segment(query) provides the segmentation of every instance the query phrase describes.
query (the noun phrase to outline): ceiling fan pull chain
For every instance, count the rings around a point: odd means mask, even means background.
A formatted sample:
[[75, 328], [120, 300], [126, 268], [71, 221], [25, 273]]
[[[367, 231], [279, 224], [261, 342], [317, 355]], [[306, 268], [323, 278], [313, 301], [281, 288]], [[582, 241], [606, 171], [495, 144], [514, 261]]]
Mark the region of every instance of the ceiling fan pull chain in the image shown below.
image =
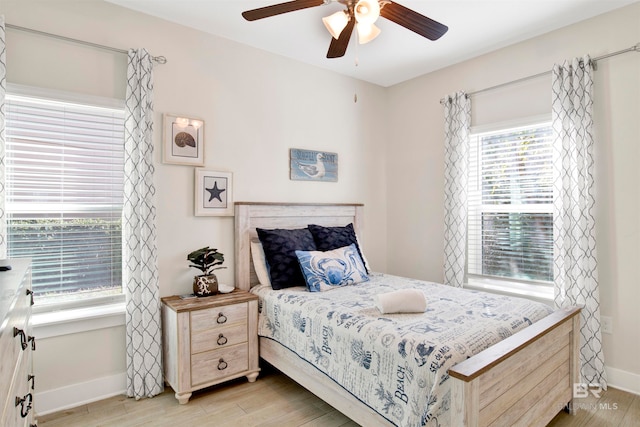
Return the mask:
[[[354, 66], [355, 66], [357, 70], [357, 68], [359, 64], [359, 60], [357, 52], [357, 43], [356, 45], [356, 55], [354, 59]], [[357, 103], [357, 87], [356, 90], [354, 92], [354, 103]]]

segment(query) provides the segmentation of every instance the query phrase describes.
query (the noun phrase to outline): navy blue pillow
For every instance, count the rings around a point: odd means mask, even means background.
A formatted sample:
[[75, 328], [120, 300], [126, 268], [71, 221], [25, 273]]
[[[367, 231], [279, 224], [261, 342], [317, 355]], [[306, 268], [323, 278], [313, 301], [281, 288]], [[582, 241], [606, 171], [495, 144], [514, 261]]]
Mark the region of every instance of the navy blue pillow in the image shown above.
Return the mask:
[[296, 286], [305, 286], [306, 283], [301, 271], [295, 250], [314, 251], [317, 249], [312, 235], [309, 229], [265, 229], [257, 228], [256, 230], [264, 251], [266, 260], [269, 267], [269, 273], [272, 288], [276, 290]]
[[311, 224], [307, 226], [313, 236], [314, 241], [318, 251], [328, 251], [355, 244], [358, 252], [368, 273], [369, 271], [358, 243], [355, 231], [352, 223], [346, 226], [338, 227], [327, 227]]

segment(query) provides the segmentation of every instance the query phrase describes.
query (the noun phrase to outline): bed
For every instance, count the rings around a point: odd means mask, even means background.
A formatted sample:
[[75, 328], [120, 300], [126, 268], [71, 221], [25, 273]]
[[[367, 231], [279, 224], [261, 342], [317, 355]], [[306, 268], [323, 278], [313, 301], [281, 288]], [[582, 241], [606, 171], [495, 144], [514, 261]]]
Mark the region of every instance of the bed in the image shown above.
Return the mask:
[[[449, 393], [448, 397], [435, 413], [428, 413], [419, 424], [453, 426], [518, 425], [546, 425], [560, 411], [572, 401], [572, 385], [578, 381], [579, 308], [573, 308], [554, 312], [472, 356], [446, 367], [446, 375], [439, 373]], [[305, 228], [309, 223], [331, 227], [352, 224], [359, 235], [362, 228], [363, 206], [358, 204], [307, 204], [235, 203], [235, 268], [236, 286], [241, 289], [255, 291], [262, 299], [268, 291], [259, 285], [251, 255], [251, 241], [257, 238], [256, 228]], [[301, 357], [301, 349], [292, 349], [290, 344], [285, 345], [263, 333], [259, 340], [260, 357], [361, 425], [406, 425], [398, 415], [365, 402], [348, 379], [341, 384], [311, 362]], [[299, 292], [298, 296], [285, 298], [300, 299], [306, 296]], [[377, 358], [387, 357], [376, 350]], [[316, 301], [306, 303], [316, 307]], [[416, 425], [414, 418], [409, 425]], [[352, 291], [359, 292], [355, 286]]]

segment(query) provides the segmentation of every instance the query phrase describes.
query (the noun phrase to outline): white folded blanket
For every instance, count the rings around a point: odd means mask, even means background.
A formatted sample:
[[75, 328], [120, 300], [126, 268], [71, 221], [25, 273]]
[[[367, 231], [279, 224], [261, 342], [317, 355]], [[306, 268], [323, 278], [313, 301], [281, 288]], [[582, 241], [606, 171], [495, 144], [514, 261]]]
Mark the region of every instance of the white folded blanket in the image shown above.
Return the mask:
[[382, 314], [399, 313], [420, 313], [425, 312], [427, 303], [426, 298], [423, 292], [417, 289], [403, 289], [395, 291], [381, 294], [374, 296], [374, 304]]

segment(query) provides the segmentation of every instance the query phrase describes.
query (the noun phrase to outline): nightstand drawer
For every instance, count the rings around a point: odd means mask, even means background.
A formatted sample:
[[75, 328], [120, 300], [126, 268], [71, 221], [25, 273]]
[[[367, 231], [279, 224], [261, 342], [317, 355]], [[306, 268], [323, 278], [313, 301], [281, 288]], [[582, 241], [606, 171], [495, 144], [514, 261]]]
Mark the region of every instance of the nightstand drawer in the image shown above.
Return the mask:
[[228, 347], [248, 341], [248, 334], [246, 322], [245, 323], [219, 328], [213, 328], [202, 331], [192, 331], [191, 340], [191, 353], [194, 354], [205, 351]]
[[199, 310], [195, 310], [191, 312], [191, 326], [192, 337], [195, 332], [202, 331], [207, 331], [219, 327], [223, 327], [238, 323], [242, 323], [246, 324], [247, 318], [247, 303], [241, 303], [232, 305]]
[[194, 386], [223, 378], [247, 370], [249, 365], [248, 356], [248, 344], [245, 343], [217, 350], [192, 355], [191, 360], [192, 365], [191, 372], [191, 376], [192, 386]]

